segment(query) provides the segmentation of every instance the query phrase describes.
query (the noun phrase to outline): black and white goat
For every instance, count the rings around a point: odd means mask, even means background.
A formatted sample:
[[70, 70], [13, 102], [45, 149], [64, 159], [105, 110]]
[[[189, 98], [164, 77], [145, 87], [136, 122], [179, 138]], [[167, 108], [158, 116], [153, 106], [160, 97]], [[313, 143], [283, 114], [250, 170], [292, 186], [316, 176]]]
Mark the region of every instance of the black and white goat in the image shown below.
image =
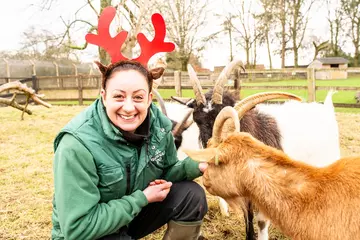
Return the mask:
[[[332, 101], [332, 96], [333, 92], [329, 92], [324, 103], [325, 104], [300, 102], [296, 96], [292, 96], [293, 100], [287, 101], [282, 104], [260, 104], [246, 112], [240, 121], [241, 131], [248, 132], [257, 139], [268, 145], [282, 150], [293, 159], [298, 159], [311, 165], [319, 167], [328, 165], [340, 158], [340, 148], [338, 127]], [[195, 72], [189, 64], [188, 69], [190, 78], [193, 83], [193, 87], [196, 98], [184, 104], [193, 109], [193, 118], [199, 129], [199, 138], [204, 148], [212, 135], [213, 125], [218, 114], [224, 106], [234, 106], [238, 100], [234, 94], [224, 90], [224, 84], [230, 77], [230, 75], [234, 69], [244, 69], [241, 61], [235, 60], [228, 65], [221, 73], [215, 84], [214, 88], [204, 95], [199, 81]], [[268, 238], [268, 232], [269, 222], [260, 211], [257, 217], [258, 223], [258, 239], [264, 240]], [[246, 231], [247, 235], [246, 239], [253, 239], [254, 231], [252, 222], [253, 213], [251, 204], [249, 200], [246, 205], [247, 210], [244, 213], [246, 220]], [[220, 206], [223, 214], [228, 214], [227, 203], [222, 199]]]

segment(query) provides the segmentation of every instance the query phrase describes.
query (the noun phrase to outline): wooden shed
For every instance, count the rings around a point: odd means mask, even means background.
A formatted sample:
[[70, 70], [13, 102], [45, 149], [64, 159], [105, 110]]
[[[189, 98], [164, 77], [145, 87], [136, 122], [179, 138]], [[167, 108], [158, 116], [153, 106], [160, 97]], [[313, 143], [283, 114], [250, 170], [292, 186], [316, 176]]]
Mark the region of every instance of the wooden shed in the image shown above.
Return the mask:
[[348, 61], [347, 59], [340, 57], [327, 57], [325, 58], [320, 58], [316, 59], [311, 63], [309, 64], [308, 68], [314, 68], [315, 70], [315, 78], [318, 79], [347, 79], [347, 75]]

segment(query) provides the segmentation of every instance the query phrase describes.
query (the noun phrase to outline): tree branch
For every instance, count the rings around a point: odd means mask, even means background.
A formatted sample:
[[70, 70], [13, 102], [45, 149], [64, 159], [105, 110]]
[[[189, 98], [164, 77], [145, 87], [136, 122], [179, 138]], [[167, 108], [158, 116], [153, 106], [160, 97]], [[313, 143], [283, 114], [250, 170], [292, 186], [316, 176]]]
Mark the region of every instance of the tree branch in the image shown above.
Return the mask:
[[5, 104], [9, 106], [13, 107], [21, 111], [25, 111], [26, 113], [30, 115], [32, 114], [31, 110], [27, 109], [24, 107], [20, 105], [16, 102], [11, 99], [1, 98], [0, 96], [0, 102], [1, 104]]
[[[0, 93], [7, 90], [11, 90], [15, 89], [26, 93], [29, 94], [30, 98], [35, 102], [48, 108], [52, 107], [50, 106], [52, 105], [40, 99], [45, 95], [36, 94], [35, 90], [29, 87], [27, 87], [27, 85], [22, 83], [19, 81], [15, 81], [13, 82], [7, 83], [0, 86]], [[12, 99], [5, 99], [8, 100], [10, 102], [15, 102], [14, 98]]]

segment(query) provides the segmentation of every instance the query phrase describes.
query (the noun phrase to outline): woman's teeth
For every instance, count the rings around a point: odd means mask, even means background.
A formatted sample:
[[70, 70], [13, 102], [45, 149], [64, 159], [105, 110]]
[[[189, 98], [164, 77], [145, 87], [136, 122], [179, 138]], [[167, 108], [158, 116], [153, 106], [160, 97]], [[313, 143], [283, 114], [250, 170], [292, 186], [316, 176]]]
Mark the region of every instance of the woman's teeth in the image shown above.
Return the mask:
[[135, 115], [127, 116], [123, 115], [119, 115], [122, 116], [120, 117], [126, 120], [129, 120], [135, 118]]

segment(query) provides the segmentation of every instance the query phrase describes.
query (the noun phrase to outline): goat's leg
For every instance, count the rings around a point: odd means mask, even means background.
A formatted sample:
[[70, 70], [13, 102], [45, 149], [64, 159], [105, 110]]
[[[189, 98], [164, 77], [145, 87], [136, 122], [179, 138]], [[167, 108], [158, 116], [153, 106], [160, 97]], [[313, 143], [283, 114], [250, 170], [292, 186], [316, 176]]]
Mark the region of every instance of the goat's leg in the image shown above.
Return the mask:
[[247, 210], [246, 208], [247, 214], [244, 214], [245, 223], [246, 229], [246, 240], [254, 240], [254, 235], [255, 235], [254, 231], [253, 222], [253, 210], [251, 202], [249, 201], [247, 204]]
[[218, 200], [219, 198], [219, 205], [222, 217], [223, 216], [229, 216], [229, 208], [227, 202], [223, 199], [219, 197]]
[[268, 235], [268, 230], [270, 223], [270, 221], [260, 212], [259, 211], [256, 217], [257, 217], [258, 235], [258, 240], [268, 240], [269, 236]]
[[[246, 240], [254, 240], [255, 232], [254, 234], [253, 219], [253, 208], [251, 203], [249, 199], [241, 197], [232, 198], [224, 200], [219, 197], [221, 203], [225, 204], [220, 206], [224, 207], [225, 205], [227, 210], [228, 208], [228, 203], [230, 207], [238, 213], [243, 212], [244, 216], [246, 231]], [[224, 201], [222, 203], [221, 199], [222, 200]], [[228, 214], [228, 209], [227, 211]]]

